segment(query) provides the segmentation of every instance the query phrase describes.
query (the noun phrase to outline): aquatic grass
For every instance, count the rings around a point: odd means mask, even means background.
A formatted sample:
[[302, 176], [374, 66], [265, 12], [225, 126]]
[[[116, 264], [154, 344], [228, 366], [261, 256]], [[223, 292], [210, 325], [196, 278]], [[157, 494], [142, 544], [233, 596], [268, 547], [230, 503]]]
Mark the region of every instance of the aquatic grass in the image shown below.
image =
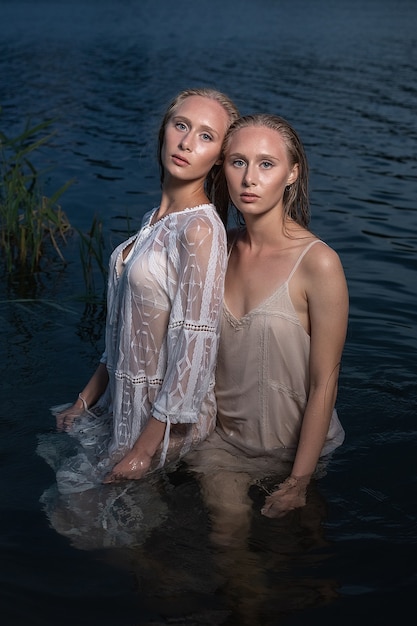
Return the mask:
[[80, 255], [82, 267], [85, 286], [87, 291], [86, 295], [89, 300], [96, 299], [97, 290], [95, 280], [95, 266], [99, 271], [103, 281], [103, 294], [106, 286], [107, 272], [107, 265], [104, 256], [105, 247], [104, 242], [102, 221], [96, 216], [94, 216], [90, 229], [87, 233], [78, 230], [80, 237]]
[[64, 257], [61, 249], [62, 243], [66, 244], [66, 236], [71, 230], [70, 222], [58, 202], [60, 198], [73, 181], [68, 181], [49, 198], [42, 193], [42, 177], [44, 173], [37, 170], [31, 159], [33, 154], [43, 146], [49, 143], [55, 132], [47, 132], [54, 120], [48, 120], [31, 127], [28, 122], [25, 130], [15, 138], [9, 138], [0, 130], [0, 249], [8, 272], [23, 266], [32, 271], [39, 270], [43, 257], [53, 249], [63, 263]]
[[[107, 266], [104, 260], [104, 249], [103, 226], [101, 220], [95, 216], [87, 233], [71, 226], [69, 219], [59, 203], [60, 198], [74, 181], [68, 181], [49, 197], [42, 193], [42, 181], [46, 171], [39, 172], [32, 161], [36, 151], [49, 144], [56, 131], [50, 131], [53, 120], [48, 120], [33, 126], [27, 122], [25, 130], [16, 137], [10, 138], [0, 130], [0, 253], [3, 258], [5, 270], [8, 274], [40, 272], [49, 261], [54, 261], [57, 257], [61, 263], [66, 264], [62, 249], [67, 242], [67, 236], [77, 232], [80, 239], [80, 255], [86, 292], [84, 299], [91, 302], [103, 299], [103, 294], [97, 296], [95, 277], [98, 271], [101, 275], [105, 288], [107, 276]], [[51, 256], [51, 252], [55, 252], [55, 259]]]

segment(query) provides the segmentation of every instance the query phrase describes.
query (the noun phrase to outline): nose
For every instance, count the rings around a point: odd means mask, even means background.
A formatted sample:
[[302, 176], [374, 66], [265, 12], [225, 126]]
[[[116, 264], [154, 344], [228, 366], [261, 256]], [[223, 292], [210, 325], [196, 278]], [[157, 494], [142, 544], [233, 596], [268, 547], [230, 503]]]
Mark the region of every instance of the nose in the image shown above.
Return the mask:
[[185, 151], [191, 151], [192, 149], [192, 139], [190, 135], [190, 133], [185, 133], [181, 138], [179, 145], [180, 149], [184, 150]]
[[244, 169], [243, 184], [246, 187], [248, 187], [256, 184], [256, 182], [253, 168], [248, 164], [246, 168]]

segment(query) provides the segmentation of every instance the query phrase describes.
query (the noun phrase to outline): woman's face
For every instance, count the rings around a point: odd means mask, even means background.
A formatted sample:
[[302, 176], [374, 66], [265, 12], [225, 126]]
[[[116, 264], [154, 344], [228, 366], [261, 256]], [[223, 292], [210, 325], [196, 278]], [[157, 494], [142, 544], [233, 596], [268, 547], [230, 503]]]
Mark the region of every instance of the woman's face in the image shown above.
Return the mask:
[[229, 124], [228, 114], [217, 101], [201, 96], [188, 96], [175, 110], [166, 125], [161, 155], [166, 181], [168, 176], [185, 181], [200, 180], [204, 181], [209, 171], [219, 160], [223, 140]]
[[298, 165], [291, 166], [286, 145], [279, 132], [263, 126], [248, 126], [237, 130], [231, 137], [225, 153], [224, 169], [230, 196], [233, 203], [244, 215], [260, 215], [275, 210], [282, 210], [282, 204], [285, 187], [295, 181], [298, 176]]

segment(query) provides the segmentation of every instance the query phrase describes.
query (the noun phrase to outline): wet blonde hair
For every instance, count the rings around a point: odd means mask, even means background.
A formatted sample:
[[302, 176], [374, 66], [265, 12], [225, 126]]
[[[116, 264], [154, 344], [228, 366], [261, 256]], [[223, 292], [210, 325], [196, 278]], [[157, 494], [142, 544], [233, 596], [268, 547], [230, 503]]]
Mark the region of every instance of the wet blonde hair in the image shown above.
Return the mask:
[[298, 164], [298, 176], [295, 182], [287, 186], [284, 192], [283, 202], [284, 208], [284, 221], [289, 217], [301, 226], [307, 228], [310, 221], [310, 212], [308, 186], [309, 170], [306, 155], [301, 141], [297, 133], [291, 125], [283, 118], [273, 114], [255, 114], [241, 117], [231, 125], [225, 137], [223, 145], [223, 157], [227, 152], [232, 138], [236, 132], [243, 128], [250, 127], [264, 127], [276, 131], [281, 137], [286, 145], [289, 162], [291, 167]]
[[[165, 134], [166, 125], [175, 113], [177, 109], [188, 97], [195, 96], [199, 96], [213, 100], [220, 104], [226, 113], [229, 121], [228, 127], [239, 118], [239, 112], [236, 106], [230, 98], [220, 91], [210, 88], [189, 88], [179, 93], [170, 103], [166, 111], [160, 126], [158, 137], [158, 160], [160, 171], [160, 180], [162, 186], [164, 179], [164, 169], [162, 161], [162, 150]], [[215, 164], [208, 173], [206, 178], [205, 189], [208, 197], [215, 206], [224, 223], [226, 224], [229, 201], [229, 197], [226, 182], [222, 172], [222, 164]]]

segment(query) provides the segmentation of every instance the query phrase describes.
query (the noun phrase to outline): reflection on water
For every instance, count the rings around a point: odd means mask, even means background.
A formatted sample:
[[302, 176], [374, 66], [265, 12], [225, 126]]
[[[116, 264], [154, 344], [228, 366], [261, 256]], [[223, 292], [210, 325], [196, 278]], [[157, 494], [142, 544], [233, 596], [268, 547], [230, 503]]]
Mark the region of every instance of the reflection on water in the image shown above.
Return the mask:
[[[72, 494], [77, 500], [76, 505], [61, 498], [47, 511], [54, 530], [68, 537], [75, 548], [87, 550], [126, 546], [130, 549], [125, 554], [148, 609], [161, 615], [192, 614], [193, 623], [212, 624], [264, 624], [294, 610], [323, 605], [337, 597], [339, 583], [335, 579], [318, 577], [314, 573], [319, 565], [328, 558], [328, 543], [324, 537], [325, 500], [314, 487], [310, 490], [308, 504], [304, 509], [292, 513], [281, 520], [267, 520], [258, 513], [263, 497], [255, 488], [251, 493], [254, 508], [250, 533], [239, 541], [223, 542], [215, 548], [209, 538], [210, 526], [201, 500], [198, 486], [193, 478], [179, 470], [170, 482], [169, 474], [162, 479], [157, 490], [155, 481], [139, 488], [135, 485], [114, 487], [93, 493]], [[120, 553], [113, 550], [104, 558], [110, 563], [120, 560]], [[153, 502], [147, 511], [143, 506], [144, 501]], [[144, 517], [151, 523], [144, 533]], [[150, 486], [153, 493], [148, 501]]]
[[[349, 623], [368, 612], [379, 626], [398, 620], [393, 606], [410, 607], [416, 580], [415, 430], [417, 333], [415, 319], [417, 216], [415, 197], [416, 167], [417, 49], [414, 42], [417, 7], [414, 0], [270, 1], [243, 0], [238, 4], [228, 0], [204, 0], [191, 8], [188, 1], [114, 0], [44, 0], [34, 3], [6, 0], [0, 3], [0, 21], [6, 25], [0, 43], [0, 129], [9, 136], [21, 130], [28, 115], [34, 123], [54, 116], [57, 133], [51, 147], [43, 150], [36, 165], [48, 169], [45, 191], [77, 178], [62, 200], [64, 210], [77, 228], [88, 229], [95, 214], [103, 220], [107, 254], [157, 201], [159, 186], [154, 144], [161, 112], [177, 90], [192, 85], [211, 84], [231, 94], [243, 111], [275, 111], [289, 119], [299, 131], [307, 149], [311, 167], [313, 229], [341, 254], [351, 295], [350, 325], [341, 374], [338, 411], [348, 436], [332, 460], [327, 475], [316, 484], [306, 508], [275, 522], [259, 515], [262, 492], [249, 490], [250, 521], [246, 540], [239, 545], [213, 545], [212, 524], [195, 479], [182, 468], [168, 475], [158, 487], [131, 485], [127, 491], [98, 490], [76, 506], [54, 495], [54, 474], [35, 453], [38, 437], [53, 430], [48, 407], [73, 399], [94, 368], [102, 350], [104, 306], [82, 301], [84, 286], [76, 237], [66, 248], [67, 267], [51, 267], [43, 275], [3, 277], [0, 300], [2, 418], [0, 422], [2, 471], [1, 549], [6, 565], [2, 573], [2, 603], [6, 623], [42, 625], [71, 623], [106, 626], [177, 623], [184, 624], [312, 624]], [[148, 492], [161, 506], [146, 534], [129, 521], [128, 510]], [[93, 523], [113, 520], [120, 534]], [[74, 606], [81, 597], [88, 605], [84, 615]], [[46, 490], [50, 495], [42, 507], [38, 500]], [[74, 522], [74, 510], [86, 513]], [[30, 600], [26, 610], [20, 599]]]
[[[146, 551], [146, 560], [137, 559], [135, 572], [145, 589], [149, 590], [148, 599], [153, 597], [157, 588], [157, 598], [160, 608], [170, 612], [176, 609], [192, 611], [197, 623], [229, 623], [250, 625], [268, 623], [300, 607], [318, 606], [331, 600], [337, 593], [337, 581], [326, 580], [311, 575], [312, 570], [325, 557], [319, 553], [326, 544], [323, 534], [324, 501], [316, 494], [311, 496], [309, 504], [304, 510], [293, 513], [282, 520], [269, 522], [258, 513], [253, 514], [251, 537], [247, 541], [220, 546], [215, 551], [207, 539], [207, 521], [189, 501], [194, 485], [185, 483], [180, 491], [176, 490], [176, 514], [170, 517], [171, 523], [154, 533]], [[195, 545], [190, 542], [190, 533], [200, 541]], [[261, 504], [257, 493], [253, 495], [255, 506]], [[191, 509], [191, 516], [185, 520], [184, 512]], [[160, 584], [155, 585], [159, 575]], [[174, 535], [178, 541], [171, 541]], [[223, 621], [227, 614], [229, 621]], [[305, 575], [299, 575], [304, 569]]]

